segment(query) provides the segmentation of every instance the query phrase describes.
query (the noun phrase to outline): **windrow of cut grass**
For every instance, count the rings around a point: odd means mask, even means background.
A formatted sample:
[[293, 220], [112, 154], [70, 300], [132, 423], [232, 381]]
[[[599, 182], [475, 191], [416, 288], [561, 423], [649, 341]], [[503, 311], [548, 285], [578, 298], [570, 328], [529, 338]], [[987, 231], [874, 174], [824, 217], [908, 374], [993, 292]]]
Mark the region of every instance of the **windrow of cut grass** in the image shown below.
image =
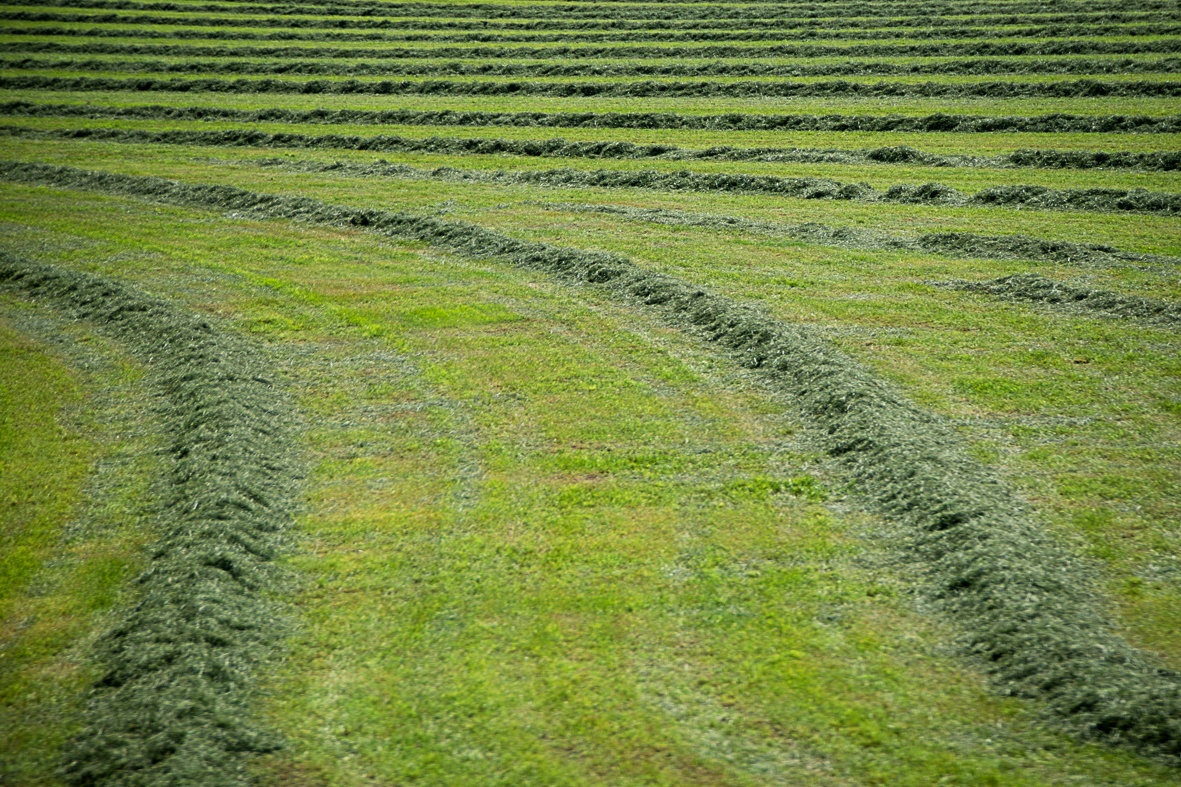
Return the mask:
[[[887, 3], [791, 4], [721, 4], [704, 0], [699, 3], [677, 3], [673, 9], [658, 3], [638, 3], [610, 0], [606, 3], [566, 4], [430, 3], [335, 3], [321, 6], [232, 3], [212, 3], [140, 2], [136, 0], [65, 0], [54, 7], [206, 13], [358, 16], [428, 18], [433, 17], [495, 19], [591, 18], [595, 19], [621, 17], [647, 20], [772, 18], [784, 13], [825, 17], [896, 16], [899, 9]], [[917, 4], [906, 7], [907, 14], [918, 15], [927, 12], [938, 15], [1005, 14], [1037, 14], [1046, 12], [1045, 5], [1036, 3], [963, 3], [938, 2]], [[1142, 0], [1134, 5], [1115, 7], [1132, 12], [1171, 12], [1175, 10], [1169, 2]], [[1060, 2], [1053, 9], [1058, 13], [1093, 13], [1098, 9], [1095, 4], [1080, 2]], [[20, 7], [42, 7], [42, 0], [14, 0], [9, 5]]]
[[1109, 631], [1078, 562], [1052, 540], [1005, 486], [966, 456], [950, 427], [918, 409], [802, 328], [772, 321], [751, 308], [669, 277], [649, 273], [618, 255], [584, 252], [522, 241], [457, 221], [329, 205], [312, 199], [266, 195], [223, 186], [196, 185], [39, 165], [6, 166], [4, 176], [11, 180], [132, 195], [177, 204], [206, 206], [258, 217], [367, 228], [470, 255], [490, 257], [592, 286], [650, 310], [677, 326], [710, 339], [741, 365], [756, 370], [794, 399], [814, 425], [828, 451], [877, 507], [907, 528], [908, 550], [926, 566], [927, 596], [963, 624], [968, 648], [1008, 691], [1042, 700], [1059, 718], [1084, 734], [1171, 756], [1181, 755], [1181, 676], [1147, 661]]
[[291, 516], [294, 471], [284, 396], [261, 362], [240, 342], [221, 334], [208, 322], [111, 280], [29, 261], [5, 253], [0, 256], [0, 287], [50, 303], [71, 317], [92, 322], [131, 347], [149, 362], [170, 440], [168, 447], [169, 485], [146, 569], [137, 581], [136, 601], [100, 642], [97, 657], [102, 672], [90, 693], [82, 730], [66, 745], [64, 777], [73, 784], [243, 784], [242, 754], [274, 750], [278, 742], [251, 721], [250, 691], [256, 666], [278, 642], [279, 606], [271, 595], [278, 586], [272, 562], [281, 547]]
[[1105, 116], [1054, 114], [1035, 116], [980, 116], [939, 113], [925, 116], [811, 115], [739, 113], [704, 115], [645, 112], [568, 112], [330, 109], [297, 109], [281, 108], [247, 109], [216, 106], [119, 105], [82, 103], [66, 104], [36, 103], [23, 99], [0, 104], [0, 114], [39, 117], [125, 118], [224, 121], [252, 124], [266, 122], [337, 125], [508, 126], [523, 128], [535, 127], [733, 131], [806, 131], [986, 134], [990, 133], [1181, 134], [1181, 114], [1171, 117], [1112, 115]]
[[[344, 19], [367, 24], [410, 29], [478, 29], [482, 30], [521, 29], [586, 29], [595, 27], [627, 29], [728, 29], [746, 26], [793, 29], [837, 22], [853, 27], [957, 27], [969, 21], [982, 26], [1037, 24], [1135, 23], [1174, 17], [1169, 10], [1109, 6], [1085, 11], [1056, 11], [1044, 9], [1040, 12], [1010, 13], [997, 9], [977, 9], [975, 13], [965, 14], [962, 8], [927, 9], [928, 14], [876, 15], [857, 14], [837, 5], [827, 6], [827, 13], [778, 3], [770, 14], [708, 19], [667, 17], [655, 24], [650, 20], [603, 16], [595, 19], [524, 16], [514, 19], [396, 15], [369, 17], [335, 13], [328, 9], [308, 15], [307, 19], [321, 19], [330, 24], [343, 24]], [[162, 14], [157, 5], [118, 14], [72, 6], [54, 5], [38, 10], [14, 11], [9, 13], [32, 14], [63, 13], [62, 8], [72, 8], [71, 14], [81, 17], [115, 16], [141, 18]], [[239, 13], [226, 17], [210, 17], [210, 11], [178, 12], [189, 14], [179, 19], [217, 18], [229, 21], [250, 17], [250, 24], [272, 24], [273, 15], [262, 13]]]
[[1151, 97], [1181, 97], [1181, 82], [1158, 80], [1107, 80], [1086, 79], [1055, 82], [996, 81], [971, 83], [920, 82], [850, 82], [845, 80], [821, 82], [751, 81], [716, 82], [702, 81], [554, 82], [411, 80], [394, 81], [330, 80], [293, 81], [270, 79], [202, 79], [11, 76], [0, 77], [0, 90], [93, 92], [104, 91], [247, 93], [422, 95], [604, 97], [752, 97], [767, 98], [822, 97], [891, 98], [915, 97], [1004, 98]]
[[[285, 35], [300, 29], [455, 31], [478, 30], [482, 33], [551, 31], [572, 32], [615, 30], [645, 33], [658, 28], [666, 32], [745, 30], [810, 34], [816, 32], [818, 17], [789, 18], [784, 16], [727, 20], [662, 20], [660, 24], [624, 19], [571, 20], [527, 19], [498, 22], [483, 20], [341, 17], [323, 15], [303, 17], [297, 20], [269, 15], [246, 18], [242, 15], [221, 17], [204, 15], [172, 16], [156, 13], [74, 13], [2, 10], [0, 20], [43, 23], [60, 22], [70, 23], [72, 31], [80, 24], [105, 25], [127, 24], [178, 27], [216, 27], [220, 29], [282, 29]], [[928, 35], [928, 31], [944, 28], [951, 30], [1039, 26], [1052, 30], [1078, 30], [1083, 35], [1093, 35], [1095, 29], [1113, 29], [1162, 22], [1173, 18], [1164, 13], [1101, 11], [1076, 14], [976, 15], [967, 20], [962, 16], [879, 17], [867, 18], [844, 17], [829, 19], [833, 26], [843, 30], [911, 29], [916, 36]]]
[[112, 54], [125, 55], [244, 58], [291, 58], [412, 59], [441, 58], [475, 60], [524, 60], [563, 59], [610, 60], [633, 59], [716, 59], [727, 58], [760, 59], [775, 58], [808, 59], [818, 58], [1031, 57], [1176, 54], [1181, 51], [1181, 39], [1165, 37], [1148, 40], [1041, 40], [1015, 39], [1003, 41], [826, 45], [817, 44], [661, 46], [652, 45], [576, 46], [555, 45], [535, 46], [457, 46], [444, 44], [427, 47], [310, 46], [258, 46], [112, 42], [106, 41], [74, 42], [17, 40], [0, 44], [0, 52], [15, 54]]
[[[1116, 37], [1175, 36], [1181, 33], [1181, 25], [1158, 22], [1154, 24], [1107, 24], [986, 27], [966, 26], [938, 29], [896, 28], [852, 28], [842, 24], [832, 29], [776, 29], [660, 31], [575, 31], [419, 32], [385, 33], [378, 37], [352, 38], [344, 40], [376, 40], [401, 43], [563, 43], [567, 44], [586, 43], [623, 42], [632, 44], [652, 41], [670, 44], [680, 42], [740, 42], [781, 43], [819, 40], [854, 41], [925, 40], [972, 40], [1069, 37], [1075, 39]], [[71, 19], [69, 15], [33, 15], [41, 18], [29, 19], [25, 15], [0, 13], [0, 21], [26, 22], [30, 21], [93, 22], [85, 17]], [[146, 29], [124, 31], [123, 37], [152, 37], [158, 33]], [[259, 28], [268, 29], [293, 22], [281, 20], [260, 20]], [[162, 26], [186, 24], [183, 18], [166, 18], [150, 23]], [[331, 26], [365, 28], [364, 20], [339, 20], [340, 24]], [[204, 30], [189, 30], [199, 38], [220, 38], [225, 36], [220, 29], [215, 36]], [[305, 25], [313, 29], [324, 27], [314, 18]], [[132, 20], [114, 18], [107, 23], [125, 23]], [[228, 25], [243, 24], [232, 19], [222, 19]], [[244, 30], [230, 31], [240, 37]]]
[[929, 155], [909, 146], [893, 146], [868, 150], [741, 148], [714, 147], [702, 150], [685, 150], [672, 145], [639, 145], [623, 141], [571, 142], [558, 138], [541, 140], [447, 137], [410, 138], [396, 135], [358, 136], [331, 134], [316, 135], [238, 130], [217, 131], [177, 130], [155, 132], [141, 129], [74, 128], [70, 129], [37, 129], [0, 125], [0, 134], [12, 137], [107, 141], [135, 144], [199, 145], [229, 147], [349, 150], [394, 153], [440, 153], [452, 155], [504, 155], [553, 158], [630, 159], [796, 162], [843, 164], [867, 163], [933, 167], [960, 166], [995, 168], [1024, 167], [1063, 169], [1111, 168], [1171, 172], [1181, 167], [1181, 152], [1121, 153], [1074, 151], [1023, 150], [991, 157]]
[[1036, 75], [1093, 75], [1171, 74], [1181, 71], [1181, 61], [1174, 58], [1140, 60], [1079, 58], [1044, 61], [996, 59], [957, 60], [911, 63], [862, 61], [822, 64], [779, 64], [716, 62], [652, 64], [642, 63], [574, 63], [555, 61], [495, 63], [435, 62], [416, 63], [394, 62], [327, 62], [311, 60], [271, 61], [169, 60], [89, 58], [43, 59], [26, 57], [0, 61], [0, 70], [67, 71], [164, 74], [173, 73], [274, 75], [279, 74], [342, 76], [456, 76], [548, 78], [571, 77], [594, 78], [655, 77], [792, 77], [817, 78], [829, 76]]
[[990, 260], [1028, 260], [1080, 267], [1119, 267], [1131, 264], [1140, 268], [1169, 272], [1176, 271], [1179, 258], [1116, 250], [1108, 245], [1080, 243], [1010, 234], [994, 235], [957, 231], [910, 234], [892, 233], [859, 227], [826, 225], [815, 222], [796, 224], [767, 222], [729, 215], [695, 213], [681, 210], [564, 203], [542, 203], [542, 206], [565, 212], [593, 212], [639, 221], [683, 227], [697, 227], [787, 238], [805, 243], [871, 251], [910, 252], [930, 253], [948, 257]]
[[[1118, 97], [1030, 98], [912, 98], [899, 102], [853, 97], [831, 97], [780, 99], [709, 97], [595, 97], [593, 101], [581, 97], [401, 95], [396, 100], [377, 94], [266, 94], [265, 100], [258, 94], [221, 93], [208, 95], [203, 100], [221, 107], [254, 110], [264, 107], [301, 110], [357, 110], [380, 111], [395, 108], [416, 111], [567, 114], [581, 114], [591, 105], [595, 113], [696, 115], [710, 116], [756, 112], [778, 115], [789, 109], [792, 115], [890, 117], [927, 117], [935, 115], [995, 117], [1058, 115], [1095, 117], [1100, 122], [1113, 116], [1153, 116], [1164, 119], [1176, 116], [1176, 101], [1170, 98]], [[47, 90], [24, 95], [13, 93], [13, 98], [31, 98], [48, 103], [91, 104], [134, 106], [155, 104], [190, 105], [197, 101], [192, 93], [145, 93], [134, 90], [79, 93]]]
[[1177, 328], [1181, 328], [1181, 305], [1167, 301], [1130, 296], [1106, 290], [1074, 286], [1031, 273], [1005, 276], [985, 282], [954, 281], [937, 283], [938, 285], [972, 292], [979, 292], [993, 297], [1039, 303], [1050, 307], [1091, 312]]

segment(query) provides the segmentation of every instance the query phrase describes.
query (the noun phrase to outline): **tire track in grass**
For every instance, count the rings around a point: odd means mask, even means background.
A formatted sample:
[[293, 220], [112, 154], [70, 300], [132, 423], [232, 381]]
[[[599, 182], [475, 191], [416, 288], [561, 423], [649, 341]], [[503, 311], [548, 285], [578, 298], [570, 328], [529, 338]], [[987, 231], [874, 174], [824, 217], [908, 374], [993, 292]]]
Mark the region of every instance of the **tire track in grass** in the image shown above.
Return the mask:
[[271, 219], [366, 227], [375, 232], [426, 242], [457, 253], [499, 260], [526, 269], [546, 272], [577, 285], [594, 286], [640, 308], [650, 309], [672, 324], [715, 343], [726, 354], [793, 397], [834, 461], [841, 465], [867, 500], [904, 529], [906, 551], [925, 569], [925, 595], [963, 627], [965, 649], [1008, 693], [1039, 700], [1053, 718], [1081, 735], [1179, 761], [1181, 757], [1181, 673], [1161, 667], [1115, 634], [1088, 579], [1087, 565], [1048, 535], [1046, 526], [1009, 489], [967, 456], [953, 430], [942, 420], [918, 408], [804, 327], [771, 320], [757, 309], [667, 276], [647, 272], [625, 257], [522, 241], [470, 224], [408, 214], [337, 206], [306, 198], [261, 194], [223, 185], [199, 185], [36, 164], [8, 164], [2, 177], [17, 182], [97, 191]]
[[[587, 112], [567, 113], [430, 110], [272, 109], [249, 110], [204, 106], [183, 107], [158, 105], [114, 106], [38, 103], [20, 100], [0, 103], [0, 114], [37, 117], [123, 118], [312, 124], [447, 126], [478, 126], [666, 129], [732, 131], [827, 131], [997, 133], [1134, 133], [1163, 134], [1181, 133], [1181, 115], [1166, 117], [1112, 115], [1100, 116], [1057, 114], [1030, 117], [1016, 116], [989, 117], [938, 113], [921, 117], [835, 115], [766, 115], [760, 114], [686, 115], [671, 113], [607, 113]], [[1050, 161], [1057, 151], [1040, 151]], [[948, 166], [967, 166], [949, 159]], [[1097, 152], [1084, 155], [1111, 156]], [[925, 158], [918, 163], [935, 164]], [[986, 166], [1005, 166], [999, 162]]]
[[169, 439], [170, 484], [146, 570], [137, 580], [138, 601], [100, 641], [97, 657], [104, 673], [90, 691], [83, 732], [67, 745], [62, 775], [71, 784], [162, 785], [245, 785], [244, 757], [276, 749], [279, 741], [250, 722], [249, 700], [255, 666], [277, 642], [281, 609], [269, 596], [280, 576], [270, 563], [280, 549], [290, 520], [295, 472], [289, 456], [288, 415], [284, 396], [250, 349], [218, 333], [208, 322], [111, 280], [32, 262], [0, 251], [0, 287], [49, 302], [72, 317], [93, 322], [149, 360]]

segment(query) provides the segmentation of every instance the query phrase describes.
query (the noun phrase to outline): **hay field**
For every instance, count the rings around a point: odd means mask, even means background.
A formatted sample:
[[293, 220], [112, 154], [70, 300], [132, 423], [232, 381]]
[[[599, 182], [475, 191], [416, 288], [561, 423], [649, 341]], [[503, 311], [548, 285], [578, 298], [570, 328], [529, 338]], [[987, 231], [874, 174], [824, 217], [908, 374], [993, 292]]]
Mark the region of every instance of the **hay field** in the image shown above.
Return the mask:
[[160, 785], [643, 784], [1175, 784], [1181, 752], [1181, 16], [1174, 3], [992, 0], [737, 2], [244, 2], [82, 0], [0, 5], [0, 751], [0, 783]]

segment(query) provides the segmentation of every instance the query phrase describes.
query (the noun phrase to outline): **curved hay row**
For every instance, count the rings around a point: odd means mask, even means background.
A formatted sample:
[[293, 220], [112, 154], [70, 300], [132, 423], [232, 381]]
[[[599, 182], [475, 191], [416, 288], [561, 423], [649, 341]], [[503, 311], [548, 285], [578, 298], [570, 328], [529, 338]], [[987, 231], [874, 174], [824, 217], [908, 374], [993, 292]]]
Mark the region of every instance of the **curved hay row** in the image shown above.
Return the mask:
[[491, 258], [532, 270], [544, 271], [576, 284], [595, 285], [625, 301], [652, 310], [674, 325], [705, 336], [746, 367], [755, 369], [799, 403], [829, 452], [877, 508], [907, 528], [907, 548], [926, 572], [925, 593], [962, 625], [968, 649], [1008, 693], [1039, 699], [1058, 719], [1083, 735], [1171, 757], [1181, 757], [1181, 674], [1157, 666], [1110, 630], [1074, 556], [1048, 537], [1045, 527], [999, 482], [966, 456], [953, 432], [937, 418], [922, 411], [802, 327], [771, 320], [757, 310], [672, 278], [648, 272], [626, 258], [521, 241], [470, 224], [414, 215], [336, 206], [310, 199], [259, 194], [227, 186], [198, 185], [35, 164], [11, 164], [2, 173], [9, 180], [130, 195], [170, 203], [233, 211], [260, 218], [361, 226], [396, 237], [426, 242], [456, 253]]
[[97, 656], [104, 674], [91, 689], [83, 732], [68, 744], [63, 774], [70, 783], [135, 785], [184, 784], [225, 785], [246, 783], [236, 761], [244, 753], [274, 750], [277, 742], [248, 722], [247, 701], [254, 666], [277, 637], [276, 608], [261, 593], [276, 578], [271, 563], [290, 519], [290, 494], [295, 475], [289, 462], [283, 399], [255, 356], [214, 330], [208, 322], [107, 279], [30, 262], [0, 252], [0, 286], [53, 305], [70, 316], [97, 323], [148, 361], [169, 437], [170, 486], [147, 569], [138, 579], [139, 600], [100, 642]]

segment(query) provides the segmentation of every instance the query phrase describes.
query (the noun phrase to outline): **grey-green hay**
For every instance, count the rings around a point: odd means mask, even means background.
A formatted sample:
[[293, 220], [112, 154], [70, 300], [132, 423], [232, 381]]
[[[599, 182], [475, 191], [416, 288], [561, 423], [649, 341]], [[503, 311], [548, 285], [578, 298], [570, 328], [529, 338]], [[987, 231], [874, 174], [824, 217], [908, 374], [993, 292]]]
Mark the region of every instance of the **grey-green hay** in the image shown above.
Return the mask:
[[61, 775], [72, 785], [196, 786], [245, 784], [244, 755], [275, 750], [279, 741], [250, 722], [248, 703], [255, 666], [276, 643], [282, 609], [265, 592], [280, 578], [272, 564], [291, 517], [291, 496], [295, 479], [288, 441], [289, 417], [284, 395], [249, 348], [220, 334], [209, 322], [108, 279], [31, 262], [0, 251], [0, 287], [52, 305], [70, 316], [97, 324], [148, 360], [168, 435], [170, 471], [167, 500], [159, 514], [159, 539], [151, 548], [148, 568], [137, 580], [137, 602], [100, 641], [97, 656], [103, 673], [89, 695], [83, 732], [68, 744]]
[[78, 92], [116, 91], [257, 94], [350, 95], [356, 94], [397, 95], [611, 97], [755, 97], [970, 98], [1181, 97], [1181, 82], [1159, 80], [1105, 81], [1088, 78], [1068, 81], [994, 81], [969, 83], [856, 81], [792, 82], [782, 80], [754, 81], [674, 81], [642, 80], [623, 82], [557, 82], [434, 80], [297, 80], [261, 79], [66, 77], [28, 75], [0, 77], [0, 90], [44, 90]]
[[1031, 273], [1006, 276], [983, 282], [954, 281], [950, 282], [932, 282], [936, 286], [981, 293], [1002, 299], [1032, 302], [1056, 308], [1105, 316], [1134, 319], [1145, 323], [1181, 329], [1181, 304], [1159, 300], [1126, 295], [1106, 290], [1074, 286]]
[[1046, 527], [1007, 487], [968, 457], [951, 427], [918, 408], [804, 327], [775, 321], [753, 308], [667, 276], [648, 272], [624, 257], [522, 241], [470, 224], [408, 214], [336, 206], [306, 198], [259, 194], [223, 185], [199, 185], [36, 164], [8, 164], [0, 173], [8, 180], [59, 187], [89, 189], [264, 218], [365, 227], [387, 235], [429, 243], [459, 254], [492, 258], [530, 270], [546, 272], [578, 285], [593, 285], [629, 303], [654, 310], [672, 324], [712, 340], [729, 355], [793, 397], [830, 454], [870, 503], [906, 529], [904, 548], [924, 570], [924, 593], [962, 626], [964, 647], [1008, 693], [1040, 700], [1053, 717], [1079, 734], [1174, 760], [1181, 757], [1181, 674], [1158, 665], [1114, 633], [1077, 557], [1048, 536]]
[[676, 226], [691, 226], [761, 234], [844, 248], [890, 251], [933, 253], [959, 258], [1044, 261], [1079, 267], [1102, 268], [1133, 266], [1141, 270], [1175, 274], [1181, 267], [1181, 258], [1120, 250], [1107, 245], [1058, 241], [1019, 235], [986, 235], [964, 232], [945, 232], [902, 235], [854, 227], [835, 227], [814, 222], [792, 224], [758, 221], [740, 217], [673, 210], [562, 202], [539, 202], [540, 207], [558, 211], [600, 213], [632, 220]]
[[[249, 123], [270, 122], [295, 124], [354, 125], [472, 126], [672, 129], [741, 131], [745, 130], [822, 131], [1000, 133], [1137, 133], [1168, 134], [1181, 132], [1181, 114], [1168, 117], [1112, 115], [1077, 115], [1058, 113], [1036, 116], [983, 116], [941, 113], [914, 117], [899, 115], [805, 115], [731, 113], [719, 115], [695, 115], [666, 112], [526, 112], [392, 109], [388, 110], [338, 109], [289, 109], [283, 108], [243, 109], [209, 106], [54, 104], [25, 101], [11, 101], [0, 104], [1, 115], [45, 117], [128, 118], [159, 120], [201, 120]], [[948, 161], [947, 166], [965, 166], [970, 164]], [[1003, 166], [999, 161], [986, 166]], [[1041, 150], [1037, 153], [1064, 153]]]
[[245, 129], [211, 131], [178, 129], [160, 131], [100, 128], [44, 129], [0, 125], [0, 135], [30, 139], [87, 140], [133, 144], [160, 144], [268, 148], [361, 150], [373, 152], [502, 155], [555, 158], [699, 160], [859, 164], [866, 163], [950, 167], [1129, 168], [1172, 172], [1181, 168], [1181, 152], [1128, 152], [1021, 150], [995, 157], [928, 154], [909, 146], [891, 146], [858, 150], [811, 148], [736, 148], [724, 146], [691, 150], [668, 144], [638, 144], [620, 141], [569, 142], [562, 138], [521, 140], [490, 138], [433, 137], [418, 139], [394, 135], [367, 136], [326, 134], [269, 133]]
[[975, 206], [1018, 207], [1037, 210], [1074, 210], [1100, 212], [1131, 212], [1170, 215], [1181, 213], [1181, 195], [1136, 189], [1057, 189], [1034, 185], [995, 186], [969, 195], [943, 184], [897, 185], [881, 191], [865, 183], [851, 183], [816, 177], [784, 177], [729, 173], [668, 172], [653, 170], [580, 170], [568, 168], [541, 170], [468, 170], [449, 167], [426, 169], [404, 165], [298, 161], [267, 159], [259, 164], [296, 171], [333, 172], [353, 177], [387, 177], [448, 180], [462, 182], [539, 185], [557, 187], [632, 188], [671, 191], [758, 193], [804, 199], [941, 205], [962, 207]]

